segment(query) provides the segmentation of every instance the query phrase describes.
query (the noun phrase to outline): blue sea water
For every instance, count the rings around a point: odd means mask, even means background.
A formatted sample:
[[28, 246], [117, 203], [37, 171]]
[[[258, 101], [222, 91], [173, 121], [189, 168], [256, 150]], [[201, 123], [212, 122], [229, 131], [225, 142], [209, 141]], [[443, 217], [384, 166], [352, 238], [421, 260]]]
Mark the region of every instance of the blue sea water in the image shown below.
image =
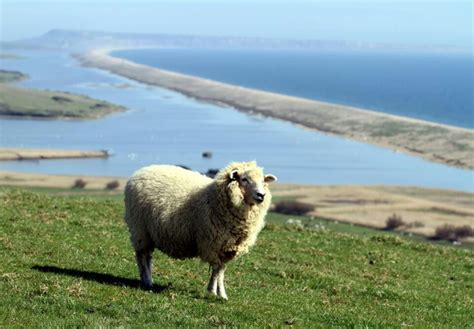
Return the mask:
[[[31, 78], [20, 83], [23, 87], [67, 91], [105, 100], [126, 106], [130, 111], [115, 114], [96, 120], [38, 120], [0, 117], [0, 147], [52, 148], [63, 149], [107, 149], [114, 155], [106, 159], [82, 159], [26, 161], [0, 161], [0, 170], [80, 175], [128, 176], [141, 167], [152, 163], [182, 164], [202, 172], [212, 168], [221, 168], [231, 161], [239, 161], [255, 159], [269, 172], [276, 174], [281, 182], [316, 184], [378, 184], [419, 186], [443, 188], [474, 192], [474, 171], [455, 168], [374, 146], [301, 128], [287, 122], [259, 116], [247, 115], [232, 109], [196, 101], [174, 92], [141, 84], [119, 76], [95, 69], [81, 67], [74, 59], [64, 53], [19, 50], [14, 52], [25, 58], [21, 60], [0, 60], [0, 68], [21, 71], [28, 74]], [[213, 157], [209, 159], [201, 157], [202, 151], [213, 151]]]
[[229, 50], [207, 49], [142, 49], [114, 51], [113, 55], [151, 66], [247, 87], [341, 104], [468, 128], [474, 128], [473, 83], [473, 54], [382, 53], [356, 52], [326, 52], [283, 50]]

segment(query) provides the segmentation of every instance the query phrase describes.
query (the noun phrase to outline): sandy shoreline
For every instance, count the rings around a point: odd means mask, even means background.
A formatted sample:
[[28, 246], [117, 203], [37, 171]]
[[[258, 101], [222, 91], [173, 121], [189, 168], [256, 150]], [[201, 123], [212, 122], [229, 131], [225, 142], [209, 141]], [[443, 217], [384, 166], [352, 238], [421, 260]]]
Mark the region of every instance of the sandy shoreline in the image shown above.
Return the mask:
[[108, 152], [104, 150], [94, 151], [71, 150], [41, 149], [8, 148], [0, 148], [0, 161], [28, 160], [53, 159], [87, 158], [105, 158], [109, 156]]
[[102, 69], [144, 83], [176, 91], [185, 95], [202, 101], [229, 106], [250, 114], [259, 114], [291, 122], [311, 129], [393, 149], [433, 161], [464, 168], [474, 169], [474, 130], [434, 123], [356, 108], [267, 92], [241, 87], [154, 68], [111, 56], [108, 49], [97, 49], [77, 56], [82, 65]]

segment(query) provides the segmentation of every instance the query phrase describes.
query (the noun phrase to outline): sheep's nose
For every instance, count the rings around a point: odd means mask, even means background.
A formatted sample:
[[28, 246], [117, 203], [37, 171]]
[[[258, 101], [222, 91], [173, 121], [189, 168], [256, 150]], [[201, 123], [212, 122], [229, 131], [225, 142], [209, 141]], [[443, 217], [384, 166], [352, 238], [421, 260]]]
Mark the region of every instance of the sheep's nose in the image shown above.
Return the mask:
[[256, 193], [255, 194], [254, 199], [259, 203], [263, 202], [264, 200], [264, 196], [266, 195], [259, 192], [258, 192]]

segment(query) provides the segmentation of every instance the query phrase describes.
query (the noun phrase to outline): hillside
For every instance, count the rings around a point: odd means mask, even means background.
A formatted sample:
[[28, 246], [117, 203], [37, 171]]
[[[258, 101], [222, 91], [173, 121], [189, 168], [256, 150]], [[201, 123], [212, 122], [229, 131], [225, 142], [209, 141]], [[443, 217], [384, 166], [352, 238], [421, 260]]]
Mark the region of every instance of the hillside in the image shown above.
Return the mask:
[[28, 78], [28, 75], [18, 71], [12, 71], [0, 69], [0, 83], [10, 83], [20, 81]]
[[113, 112], [124, 111], [124, 108], [104, 101], [96, 100], [86, 96], [78, 95], [64, 92], [29, 89], [5, 84], [0, 84], [0, 115], [51, 118], [98, 118]]
[[275, 224], [279, 218], [272, 214], [256, 246], [251, 253], [230, 265], [226, 277], [230, 301], [224, 302], [207, 296], [205, 292], [208, 270], [206, 265], [196, 260], [176, 261], [155, 252], [155, 292], [139, 291], [134, 257], [123, 220], [122, 198], [82, 196], [51, 196], [14, 189], [1, 188], [0, 196], [0, 327], [30, 327], [40, 325], [46, 327], [101, 327], [105, 326], [140, 327], [252, 326], [256, 327], [294, 325], [298, 327], [449, 327], [458, 328], [471, 326], [474, 321], [473, 302], [473, 285], [474, 253], [468, 250], [411, 242], [392, 235], [377, 234], [369, 237], [338, 233], [328, 229], [294, 228]]
[[4, 49], [15, 48], [63, 50], [68, 51], [82, 51], [95, 48], [112, 47], [128, 48], [145, 47], [214, 48], [228, 49], [235, 48], [270, 49], [300, 49], [320, 51], [345, 51], [349, 50], [362, 51], [366, 50], [385, 51], [400, 51], [459, 52], [472, 52], [469, 48], [450, 46], [397, 44], [374, 42], [357, 42], [341, 40], [301, 39], [285, 39], [253, 37], [218, 36], [154, 33], [132, 33], [100, 31], [53, 29], [37, 37], [1, 43]]

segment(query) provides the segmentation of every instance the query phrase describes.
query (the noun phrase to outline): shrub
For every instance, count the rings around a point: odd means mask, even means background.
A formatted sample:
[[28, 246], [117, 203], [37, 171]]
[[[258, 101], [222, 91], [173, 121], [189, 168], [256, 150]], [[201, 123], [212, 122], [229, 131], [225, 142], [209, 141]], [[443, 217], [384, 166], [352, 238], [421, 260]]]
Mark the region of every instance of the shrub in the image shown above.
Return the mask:
[[460, 226], [456, 227], [454, 231], [456, 238], [461, 239], [459, 238], [464, 238], [472, 236], [474, 236], [474, 232], [472, 228], [468, 225], [462, 225], [464, 226]]
[[386, 223], [385, 229], [388, 230], [393, 230], [401, 226], [405, 225], [404, 221], [403, 221], [402, 217], [396, 214], [394, 214], [387, 218]]
[[76, 179], [72, 187], [72, 188], [83, 189], [87, 184], [87, 182], [85, 180], [81, 179]]
[[315, 209], [314, 205], [297, 201], [280, 201], [275, 204], [275, 205], [273, 209], [274, 212], [285, 214], [296, 215], [303, 215], [315, 210]]
[[117, 189], [120, 185], [120, 184], [118, 180], [113, 180], [115, 181], [111, 181], [106, 184], [106, 189], [111, 190]]
[[434, 237], [435, 239], [450, 240], [455, 240], [456, 238], [455, 231], [456, 229], [454, 225], [446, 224], [436, 228]]

